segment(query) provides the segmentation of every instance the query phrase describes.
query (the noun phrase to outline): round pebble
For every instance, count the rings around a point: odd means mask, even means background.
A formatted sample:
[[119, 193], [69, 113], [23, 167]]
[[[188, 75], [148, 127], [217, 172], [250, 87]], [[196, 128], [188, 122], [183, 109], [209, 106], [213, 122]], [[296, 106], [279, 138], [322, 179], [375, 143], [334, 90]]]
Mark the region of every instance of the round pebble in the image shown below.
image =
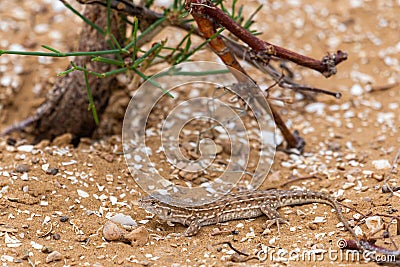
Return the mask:
[[18, 164], [15, 168], [16, 171], [20, 173], [28, 172], [30, 169], [29, 165], [25, 164]]
[[111, 241], [117, 241], [122, 239], [124, 235], [124, 231], [121, 229], [114, 223], [110, 221], [107, 221], [103, 228], [103, 235], [106, 240]]
[[59, 171], [59, 169], [55, 168], [49, 168], [46, 170], [46, 174], [56, 175]]
[[53, 235], [53, 239], [55, 240], [59, 240], [61, 237], [59, 236], [61, 235], [57, 233]]
[[69, 217], [67, 216], [62, 216], [61, 218], [60, 216], [60, 221], [63, 222], [67, 222], [69, 219]]
[[57, 251], [54, 251], [52, 252], [46, 257], [45, 262], [48, 263], [49, 263], [62, 260], [63, 257], [61, 253]]

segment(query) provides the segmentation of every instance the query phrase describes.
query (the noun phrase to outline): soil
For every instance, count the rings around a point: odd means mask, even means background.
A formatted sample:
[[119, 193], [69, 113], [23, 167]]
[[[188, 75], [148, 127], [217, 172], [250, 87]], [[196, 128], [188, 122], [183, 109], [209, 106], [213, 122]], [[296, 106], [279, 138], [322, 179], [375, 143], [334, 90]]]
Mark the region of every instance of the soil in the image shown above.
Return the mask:
[[[82, 140], [78, 147], [69, 146], [70, 135], [63, 135], [51, 143], [46, 140], [34, 146], [29, 145], [29, 136], [23, 133], [0, 138], [0, 260], [3, 266], [186, 266], [257, 265], [268, 264], [302, 266], [358, 265], [371, 266], [376, 265], [362, 260], [346, 259], [337, 246], [338, 239], [353, 239], [342, 227], [330, 207], [320, 204], [283, 208], [279, 212], [291, 225], [281, 225], [279, 236], [275, 225], [264, 233], [265, 218], [229, 222], [223, 225], [203, 227], [195, 237], [175, 237], [172, 233], [181, 233], [186, 229], [180, 225], [170, 226], [138, 208], [137, 200], [145, 194], [135, 182], [125, 163], [119, 129], [113, 137], [98, 134], [99, 138]], [[377, 245], [391, 249], [400, 241], [393, 218], [400, 215], [400, 194], [394, 192], [391, 198], [381, 190], [386, 185], [399, 186], [397, 165], [393, 163], [400, 147], [398, 110], [400, 102], [399, 84], [400, 76], [399, 1], [370, 1], [364, 0], [341, 1], [288, 0], [284, 1], [267, 1], [255, 19], [255, 28], [262, 32], [260, 38], [315, 58], [321, 58], [329, 51], [343, 50], [349, 54], [349, 59], [338, 66], [338, 73], [327, 80], [318, 73], [290, 64], [298, 82], [342, 93], [342, 99], [317, 94], [317, 102], [301, 98], [300, 94], [276, 88], [270, 89], [276, 105], [291, 128], [298, 130], [307, 143], [303, 155], [277, 153], [269, 175], [260, 188], [301, 188], [331, 193], [349, 208], [345, 208], [345, 216], [364, 238], [377, 238]], [[47, 45], [62, 51], [74, 51], [81, 21], [57, 1], [43, 0], [29, 1], [0, 1], [0, 49], [10, 50], [45, 51], [40, 45]], [[55, 81], [57, 73], [65, 69], [70, 59], [1, 55], [0, 60], [0, 131], [33, 113]], [[148, 242], [144, 245], [104, 240], [103, 233], [104, 224], [117, 213], [129, 216], [148, 231], [141, 231], [141, 237], [148, 235]], [[278, 257], [278, 252], [319, 251], [317, 259], [288, 259], [288, 254]], [[121, 120], [121, 101], [113, 101], [101, 125], [107, 125], [114, 115], [113, 128], [116, 115]], [[257, 73], [254, 77], [263, 89], [274, 83], [268, 77]], [[205, 49], [196, 54], [195, 59], [215, 60], [215, 56]], [[248, 15], [260, 4], [255, 1], [247, 1], [243, 12]], [[373, 232], [376, 226], [388, 229], [393, 242], [383, 237], [384, 231]], [[184, 34], [168, 27], [159, 36], [164, 36]], [[263, 247], [275, 252], [273, 259], [258, 253]], [[227, 242], [239, 251], [252, 255], [244, 262], [245, 256], [236, 254]], [[171, 181], [185, 182], [185, 173], [177, 174]], [[162, 157], [152, 157], [153, 163], [165, 166]], [[59, 261], [45, 263], [48, 255], [59, 257]], [[338, 253], [331, 257], [322, 250], [330, 250]], [[222, 160], [230, 153], [222, 153]]]

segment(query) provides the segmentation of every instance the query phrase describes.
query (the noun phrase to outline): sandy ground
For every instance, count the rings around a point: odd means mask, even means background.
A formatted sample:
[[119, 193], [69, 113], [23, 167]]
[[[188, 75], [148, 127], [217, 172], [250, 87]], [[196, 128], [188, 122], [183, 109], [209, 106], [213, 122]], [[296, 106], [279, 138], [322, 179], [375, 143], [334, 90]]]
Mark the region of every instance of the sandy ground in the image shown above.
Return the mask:
[[[84, 139], [76, 149], [68, 144], [68, 136], [63, 136], [52, 143], [45, 141], [31, 147], [24, 139], [24, 135], [15, 135], [15, 139], [0, 138], [0, 260], [3, 266], [106, 266], [251, 265], [273, 264], [294, 266], [375, 265], [361, 260], [348, 260], [341, 253], [336, 257], [321, 253], [318, 260], [288, 260], [288, 256], [278, 257], [278, 250], [289, 252], [324, 250], [340, 251], [335, 243], [341, 238], [351, 239], [329, 207], [320, 204], [281, 209], [282, 216], [290, 222], [290, 226], [283, 225], [278, 238], [276, 226], [263, 236], [265, 218], [230, 222], [219, 227], [237, 231], [211, 235], [217, 226], [203, 227], [198, 235], [191, 237], [173, 237], [173, 233], [183, 232], [185, 228], [179, 225], [171, 227], [137, 207], [137, 200], [144, 195], [129, 172], [122, 154], [121, 137], [117, 135], [96, 140]], [[400, 195], [396, 193], [390, 198], [381, 191], [399, 147], [400, 137], [398, 133], [400, 121], [398, 114], [400, 99], [399, 86], [390, 86], [386, 91], [381, 88], [399, 82], [400, 24], [400, 1], [313, 1], [267, 1], [261, 12], [256, 18], [256, 28], [263, 32], [260, 38], [319, 59], [328, 52], [340, 49], [349, 53], [349, 59], [338, 67], [337, 76], [327, 79], [312, 71], [291, 65], [298, 75], [297, 81], [333, 91], [339, 91], [344, 95], [340, 100], [318, 95], [318, 102], [312, 103], [300, 99], [279, 109], [293, 130], [298, 129], [307, 142], [304, 155], [287, 155], [278, 151], [270, 174], [261, 188], [275, 187], [288, 189], [292, 186], [328, 192], [338, 197], [347, 205], [368, 216], [377, 215], [378, 226], [387, 227], [391, 222], [389, 216], [399, 216]], [[0, 1], [0, 49], [38, 51], [43, 43], [63, 51], [72, 51], [76, 42], [80, 21], [57, 1], [40, 0], [36, 1]], [[56, 78], [56, 74], [67, 66], [69, 59], [53, 59], [2, 55], [0, 59], [0, 131], [31, 114], [40, 103]], [[128, 215], [149, 232], [149, 240], [145, 245], [139, 246], [118, 242], [106, 242], [103, 237], [103, 225], [115, 214]], [[373, 224], [368, 226], [364, 221], [373, 222], [348, 209], [345, 214], [353, 226], [357, 224], [357, 231], [368, 237], [378, 237], [377, 245], [394, 249], [388, 238], [382, 238], [382, 231], [372, 235]], [[260, 256], [241, 263], [234, 262], [238, 257], [228, 245], [220, 242], [230, 242], [235, 248], [252, 256]], [[59, 251], [61, 261], [45, 263], [50, 251]], [[294, 93], [273, 89], [275, 98], [295, 97]], [[264, 89], [273, 82], [261, 75], [255, 78]], [[395, 168], [387, 183], [393, 186], [398, 185], [398, 174]], [[275, 252], [273, 259], [258, 253], [263, 247]], [[250, 0], [244, 11], [249, 14], [259, 3]], [[293, 181], [288, 185], [289, 177], [305, 177], [311, 175], [319, 178]], [[389, 231], [395, 243], [400, 243], [393, 224]], [[195, 59], [214, 59], [209, 53], [202, 51]], [[162, 34], [169, 35], [168, 29]]]

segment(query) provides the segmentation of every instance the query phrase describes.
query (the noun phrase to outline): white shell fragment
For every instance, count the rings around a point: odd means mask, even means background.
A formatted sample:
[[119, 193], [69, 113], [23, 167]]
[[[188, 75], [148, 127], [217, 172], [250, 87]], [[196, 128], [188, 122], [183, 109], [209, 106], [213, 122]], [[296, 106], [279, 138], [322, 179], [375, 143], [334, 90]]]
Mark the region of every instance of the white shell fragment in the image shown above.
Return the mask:
[[315, 216], [313, 223], [322, 223], [326, 222], [326, 218], [324, 217], [317, 216], [316, 218]]
[[380, 216], [372, 216], [365, 219], [366, 226], [372, 231], [374, 231], [378, 229], [381, 229], [382, 225], [382, 221]]
[[379, 169], [384, 169], [392, 167], [391, 166], [388, 160], [384, 159], [380, 160], [376, 160], [372, 161], [372, 163], [376, 169], [381, 170]]
[[118, 223], [124, 225], [133, 226], [137, 226], [137, 224], [135, 220], [133, 220], [131, 216], [119, 213], [109, 218], [109, 220], [115, 223]]
[[351, 87], [350, 92], [353, 96], [359, 96], [363, 94], [363, 87], [362, 89], [361, 85], [357, 84], [355, 84]]
[[32, 151], [34, 147], [33, 145], [22, 145], [18, 147], [17, 150], [21, 152], [25, 152], [29, 153], [32, 152]]
[[16, 238], [16, 237], [11, 236], [7, 233], [5, 233], [5, 243], [7, 247], [13, 248], [18, 247], [22, 245], [21, 241]]
[[80, 197], [85, 198], [89, 197], [89, 194], [86, 192], [82, 190], [78, 189], [77, 188], [77, 192]]
[[305, 108], [305, 110], [309, 113], [316, 113], [318, 115], [323, 115], [326, 104], [322, 103], [321, 103], [315, 102], [317, 103], [312, 103], [307, 105]]

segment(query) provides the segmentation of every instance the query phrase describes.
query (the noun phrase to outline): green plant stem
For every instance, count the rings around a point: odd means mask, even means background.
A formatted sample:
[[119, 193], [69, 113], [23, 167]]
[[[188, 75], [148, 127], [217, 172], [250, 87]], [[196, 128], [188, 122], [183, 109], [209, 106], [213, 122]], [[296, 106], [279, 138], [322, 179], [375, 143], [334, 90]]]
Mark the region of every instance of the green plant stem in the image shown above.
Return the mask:
[[80, 56], [95, 56], [99, 55], [114, 54], [127, 53], [129, 52], [125, 49], [123, 47], [120, 51], [120, 49], [116, 49], [99, 51], [88, 51], [86, 52], [82, 51], [74, 52], [58, 53], [40, 52], [20, 51], [4, 50], [0, 50], [0, 56], [4, 54], [26, 55], [31, 56], [38, 56], [59, 57]]

